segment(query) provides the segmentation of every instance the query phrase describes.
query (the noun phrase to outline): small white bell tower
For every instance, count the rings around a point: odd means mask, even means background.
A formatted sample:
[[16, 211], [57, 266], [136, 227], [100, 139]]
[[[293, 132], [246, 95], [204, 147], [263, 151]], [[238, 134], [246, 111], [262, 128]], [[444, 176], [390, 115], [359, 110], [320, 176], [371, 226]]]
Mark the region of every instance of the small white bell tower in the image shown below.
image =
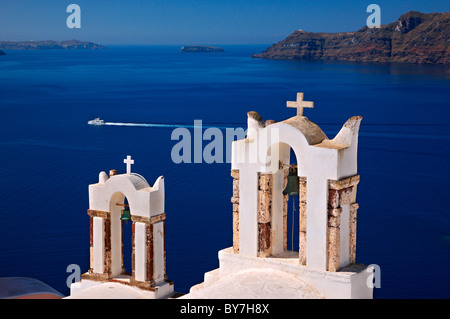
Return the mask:
[[[87, 273], [83, 274], [81, 282], [73, 284], [71, 288], [71, 295], [83, 294], [84, 289], [99, 286], [103, 283], [119, 283], [141, 291], [148, 298], [165, 298], [174, 293], [173, 282], [168, 280], [166, 273], [165, 233], [164, 188], [164, 177], [160, 176], [151, 187], [142, 175], [131, 173], [131, 165], [135, 162], [128, 155], [124, 162], [127, 166], [126, 174], [116, 174], [116, 170], [111, 170], [109, 176], [104, 172], [99, 173], [99, 183], [89, 185], [89, 205], [88, 214], [90, 218], [90, 267]], [[123, 267], [123, 221], [122, 214], [125, 205], [130, 214], [132, 234], [131, 238], [132, 248], [131, 256], [132, 262], [131, 269], [127, 270]], [[128, 204], [124, 203], [126, 198]]]

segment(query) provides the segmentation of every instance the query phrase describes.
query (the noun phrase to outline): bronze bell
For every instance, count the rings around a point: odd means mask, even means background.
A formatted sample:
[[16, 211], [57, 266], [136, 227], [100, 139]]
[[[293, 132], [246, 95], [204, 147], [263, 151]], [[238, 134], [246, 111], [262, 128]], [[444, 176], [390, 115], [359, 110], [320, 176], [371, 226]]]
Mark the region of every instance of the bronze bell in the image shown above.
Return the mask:
[[286, 187], [283, 191], [283, 195], [288, 195], [295, 196], [299, 195], [299, 179], [297, 175], [297, 168], [293, 166], [289, 169], [289, 174], [287, 178], [287, 183]]
[[127, 205], [126, 204], [123, 210], [122, 209], [122, 214], [120, 219], [127, 222], [131, 220], [131, 216], [129, 206]]

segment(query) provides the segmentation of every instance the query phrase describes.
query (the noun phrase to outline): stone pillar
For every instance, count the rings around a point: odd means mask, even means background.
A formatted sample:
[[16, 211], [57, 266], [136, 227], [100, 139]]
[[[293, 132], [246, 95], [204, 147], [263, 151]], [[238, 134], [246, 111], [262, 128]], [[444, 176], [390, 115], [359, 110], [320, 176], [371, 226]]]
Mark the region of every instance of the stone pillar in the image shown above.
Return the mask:
[[[341, 267], [355, 262], [356, 256], [356, 212], [358, 208], [356, 201], [356, 197], [357, 185], [360, 179], [359, 175], [346, 178], [336, 181], [332, 180], [328, 180], [328, 216], [327, 249], [327, 271], [337, 271]], [[348, 207], [349, 211], [349, 220], [342, 220], [342, 215], [343, 207]], [[341, 223], [348, 223], [348, 234], [341, 233]], [[348, 251], [341, 251], [341, 247], [348, 247]], [[341, 265], [342, 261], [346, 264]], [[345, 240], [349, 241], [347, 244]], [[348, 261], [346, 258], [348, 254]]]
[[111, 274], [111, 226], [110, 213], [105, 211], [90, 210], [86, 211], [90, 218], [90, 268], [87, 274], [82, 275], [82, 278], [88, 278], [96, 280], [104, 280], [109, 278]]
[[168, 281], [166, 271], [166, 256], [164, 235], [165, 221], [165, 213], [150, 218], [139, 216], [130, 216], [136, 229], [134, 233], [133, 254], [133, 275], [129, 283], [142, 289], [153, 290], [156, 285], [164, 281]]
[[104, 220], [104, 231], [105, 233], [104, 238], [105, 242], [104, 247], [104, 263], [105, 261], [104, 272], [108, 278], [111, 278], [112, 274], [111, 269], [112, 260], [111, 249], [111, 223], [110, 214], [108, 214], [108, 215]]
[[147, 262], [146, 276], [145, 281], [149, 282], [154, 285], [154, 251], [153, 230], [153, 225], [151, 224], [147, 224], [146, 227], [146, 239], [147, 253], [147, 257], [146, 264]]
[[258, 178], [258, 223], [258, 257], [265, 257], [270, 256], [271, 252], [271, 246], [272, 240], [271, 236], [272, 208], [272, 204], [273, 174], [259, 173]]
[[233, 250], [235, 254], [239, 253], [239, 170], [235, 170], [233, 168], [231, 171], [231, 175], [233, 178], [233, 195], [231, 199], [231, 200], [233, 207]]
[[[283, 250], [287, 250], [287, 223], [288, 205], [289, 195], [282, 195], [283, 197]], [[287, 184], [287, 177], [289, 174], [289, 168], [287, 168], [283, 170], [284, 176], [284, 180], [282, 189], [284, 190], [286, 188]]]
[[[356, 203], [354, 203], [350, 205], [350, 253], [349, 251], [350, 257], [350, 263], [352, 264], [356, 262], [356, 240], [357, 220], [357, 210], [360, 206]], [[354, 193], [356, 193], [356, 186], [355, 184]]]
[[152, 280], [157, 284], [162, 282], [167, 279], [165, 264], [165, 257], [166, 255], [164, 234], [165, 222], [165, 214], [162, 216], [155, 216], [152, 219], [152, 225], [153, 255], [152, 253], [153, 261], [153, 265]]
[[132, 215], [131, 220], [132, 218], [134, 229], [134, 237], [132, 249], [132, 255], [134, 255], [134, 259], [132, 269], [132, 277], [133, 281], [140, 282], [147, 282], [147, 257], [149, 254], [149, 248], [147, 244], [148, 234], [147, 224], [146, 220], [149, 218], [144, 218], [137, 216]]
[[94, 221], [93, 217], [89, 214], [89, 210], [88, 213], [89, 217], [90, 216], [90, 255], [90, 266], [88, 272], [91, 273], [93, 272], [94, 264], [94, 252], [93, 243], [93, 239], [94, 233], [93, 235], [94, 224], [93, 220]]
[[[135, 278], [135, 223], [133, 220], [131, 225], [132, 229], [131, 240], [131, 246], [132, 250], [131, 255], [131, 272], [130, 272], [132, 277]], [[122, 253], [122, 265], [123, 271], [125, 271], [123, 265], [123, 251]], [[122, 248], [123, 246], [123, 236], [122, 238]]]
[[307, 225], [306, 213], [307, 203], [307, 177], [299, 177], [299, 261], [301, 265], [306, 265], [306, 243], [307, 245], [306, 239], [307, 229], [306, 225]]
[[327, 260], [327, 271], [337, 271], [340, 267], [340, 217], [341, 219], [342, 208], [338, 207], [334, 208], [328, 208], [328, 218], [327, 251], [328, 255]]
[[166, 271], [167, 267], [166, 258], [166, 251], [165, 246], [166, 248], [165, 233], [165, 220], [162, 221], [163, 229], [163, 235], [164, 233], [163, 240], [164, 250], [163, 254], [164, 258], [163, 266], [164, 270], [164, 281], [170, 282], [169, 281]]

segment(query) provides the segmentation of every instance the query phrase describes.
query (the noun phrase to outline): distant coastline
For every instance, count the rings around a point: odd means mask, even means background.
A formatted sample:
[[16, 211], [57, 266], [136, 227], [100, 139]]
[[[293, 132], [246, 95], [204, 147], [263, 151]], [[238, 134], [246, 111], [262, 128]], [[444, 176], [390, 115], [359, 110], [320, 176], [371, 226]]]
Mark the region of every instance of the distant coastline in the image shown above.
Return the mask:
[[222, 48], [213, 46], [195, 45], [189, 45], [185, 46], [182, 46], [181, 50], [179, 51], [182, 53], [187, 53], [196, 52], [194, 53], [201, 52], [222, 52], [226, 51]]
[[38, 41], [0, 41], [0, 50], [37, 50], [58, 49], [73, 50], [77, 49], [81, 49], [96, 50], [105, 49], [106, 47], [92, 42], [88, 42], [76, 40], [58, 41], [50, 40]]

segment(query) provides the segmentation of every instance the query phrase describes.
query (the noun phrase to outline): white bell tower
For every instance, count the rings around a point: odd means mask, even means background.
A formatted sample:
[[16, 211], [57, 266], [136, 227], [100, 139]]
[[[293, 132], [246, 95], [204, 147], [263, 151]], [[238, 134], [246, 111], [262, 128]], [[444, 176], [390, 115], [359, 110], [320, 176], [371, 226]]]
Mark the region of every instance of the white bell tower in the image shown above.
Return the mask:
[[[104, 172], [99, 173], [99, 182], [89, 185], [89, 205], [88, 214], [90, 218], [90, 267], [87, 273], [83, 274], [81, 282], [73, 284], [71, 290], [71, 295], [82, 294], [85, 289], [99, 286], [103, 283], [119, 283], [135, 289], [139, 289], [149, 298], [165, 298], [174, 292], [173, 282], [169, 281], [166, 274], [165, 232], [164, 189], [164, 177], [160, 176], [151, 187], [142, 175], [131, 173], [131, 165], [135, 162], [128, 155], [124, 162], [127, 166], [126, 174], [116, 174], [116, 170], [111, 170], [109, 176]], [[131, 217], [132, 269], [126, 270], [123, 266], [123, 221], [122, 214], [124, 207], [128, 209]], [[126, 199], [129, 204], [124, 204]]]

